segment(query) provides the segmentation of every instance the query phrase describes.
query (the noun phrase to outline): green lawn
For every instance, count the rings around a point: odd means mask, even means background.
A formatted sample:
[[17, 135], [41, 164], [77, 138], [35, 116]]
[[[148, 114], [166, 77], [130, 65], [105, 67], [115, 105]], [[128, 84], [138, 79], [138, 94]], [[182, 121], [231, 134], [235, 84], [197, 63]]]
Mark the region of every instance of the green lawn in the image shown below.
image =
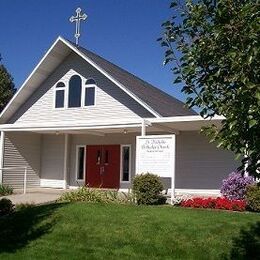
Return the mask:
[[[96, 204], [77, 203], [75, 204], [54, 204], [25, 209], [8, 218], [0, 218], [0, 259], [200, 259], [222, 259], [228, 256], [234, 245], [232, 241], [237, 237], [249, 239], [246, 234], [242, 236], [240, 231], [242, 227], [249, 227], [256, 222], [260, 222], [260, 214], [248, 213], [242, 213], [207, 210], [199, 210], [179, 208], [173, 208], [169, 206], [161, 206], [147, 207], [124, 205], [118, 205], [112, 204], [108, 205]], [[256, 236], [260, 236], [258, 228], [251, 231]], [[242, 240], [236, 243], [250, 246]]]

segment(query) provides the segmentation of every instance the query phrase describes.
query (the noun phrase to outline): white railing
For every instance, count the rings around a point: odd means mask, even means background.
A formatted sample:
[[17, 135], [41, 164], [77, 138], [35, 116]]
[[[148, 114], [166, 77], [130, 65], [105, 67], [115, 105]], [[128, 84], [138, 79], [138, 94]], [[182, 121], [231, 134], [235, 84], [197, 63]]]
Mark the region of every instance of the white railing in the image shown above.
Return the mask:
[[[22, 166], [20, 167], [6, 167], [0, 168], [0, 172], [1, 170], [3, 174], [3, 171], [13, 170], [20, 169], [24, 169], [23, 184], [23, 193], [26, 194], [27, 184], [27, 167]], [[2, 173], [2, 177], [3, 179], [3, 175]]]

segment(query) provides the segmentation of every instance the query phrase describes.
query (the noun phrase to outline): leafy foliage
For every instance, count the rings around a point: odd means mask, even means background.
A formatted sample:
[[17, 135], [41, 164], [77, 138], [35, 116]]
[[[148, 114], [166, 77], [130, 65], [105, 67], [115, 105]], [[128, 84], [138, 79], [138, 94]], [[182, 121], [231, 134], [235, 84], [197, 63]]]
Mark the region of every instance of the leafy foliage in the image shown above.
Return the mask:
[[145, 174], [141, 174], [136, 176], [133, 181], [133, 191], [137, 204], [145, 204], [150, 205], [163, 204], [167, 201], [165, 197], [161, 195], [161, 193], [163, 189], [163, 185], [160, 179], [157, 175], [147, 173]]
[[247, 205], [251, 211], [260, 212], [260, 184], [256, 184], [254, 185], [248, 186], [246, 192], [246, 199]]
[[0, 59], [0, 113], [6, 105], [10, 100], [14, 94], [16, 90], [14, 85], [12, 76], [9, 73], [3, 64], [1, 64], [1, 56]]
[[0, 201], [0, 216], [8, 215], [9, 214], [13, 212], [14, 210], [14, 205], [13, 205], [11, 200], [4, 198], [3, 197]]
[[13, 194], [13, 188], [11, 186], [5, 185], [0, 184], [0, 196], [4, 196]]
[[174, 83], [184, 82], [182, 90], [188, 96], [186, 102], [189, 107], [198, 107], [201, 115], [205, 118], [220, 115], [224, 116], [221, 130], [215, 124], [203, 130], [212, 140], [218, 142], [218, 146], [232, 151], [237, 154], [237, 158], [246, 155], [241, 164], [240, 170], [244, 171], [244, 166], [248, 164], [247, 169], [252, 175], [259, 176], [257, 170], [260, 166], [260, 89], [259, 85], [260, 69], [259, 41], [260, 33], [259, 21], [260, 17], [259, 1], [230, 0], [202, 0], [194, 1], [190, 0], [180, 1], [173, 0], [171, 6], [173, 15], [171, 19], [163, 23], [163, 36], [157, 40], [166, 48], [164, 64], [171, 63], [171, 69], [176, 78]]
[[82, 187], [73, 191], [63, 193], [61, 196], [58, 200], [58, 202], [81, 202], [100, 203], [130, 203], [133, 201], [131, 195], [129, 194], [119, 192], [115, 191], [108, 191], [93, 189], [86, 187]]
[[228, 177], [228, 178], [223, 180], [222, 186], [220, 191], [223, 196], [231, 200], [238, 200], [245, 199], [246, 187], [254, 183], [254, 181], [253, 177], [249, 176], [249, 177], [246, 176], [242, 176], [241, 173], [237, 172], [232, 172]]

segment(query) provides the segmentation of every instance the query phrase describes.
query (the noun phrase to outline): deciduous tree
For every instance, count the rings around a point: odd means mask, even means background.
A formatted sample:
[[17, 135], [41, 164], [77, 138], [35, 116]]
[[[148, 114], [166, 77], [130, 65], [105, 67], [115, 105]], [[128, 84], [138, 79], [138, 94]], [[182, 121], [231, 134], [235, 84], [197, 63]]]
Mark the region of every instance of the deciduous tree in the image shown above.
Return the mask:
[[238, 158], [242, 158], [241, 171], [248, 164], [247, 171], [259, 178], [260, 156], [260, 88], [259, 80], [260, 74], [260, 57], [259, 53], [260, 25], [260, 8], [259, 1], [237, 0], [193, 0], [179, 1], [171, 1], [172, 18], [162, 24], [163, 30], [162, 37], [158, 39], [165, 49], [165, 64], [170, 64], [172, 71], [175, 76], [175, 83], [183, 82], [182, 91], [188, 96], [186, 102], [189, 107], [198, 107], [201, 115], [205, 118], [220, 115], [225, 117], [222, 123], [222, 128], [218, 129], [215, 125], [203, 130], [212, 140], [218, 142], [218, 146], [235, 152]]

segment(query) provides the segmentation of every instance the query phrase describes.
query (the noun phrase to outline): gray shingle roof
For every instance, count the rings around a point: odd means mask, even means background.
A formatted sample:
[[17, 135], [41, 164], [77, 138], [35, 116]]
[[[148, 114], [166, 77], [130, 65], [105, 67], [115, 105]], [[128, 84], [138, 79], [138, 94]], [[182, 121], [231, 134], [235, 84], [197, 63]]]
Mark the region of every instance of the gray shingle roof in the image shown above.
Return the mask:
[[104, 70], [110, 75], [141, 100], [144, 102], [160, 115], [164, 117], [174, 116], [178, 116], [197, 115], [197, 113], [190, 109], [184, 107], [184, 103], [168, 94], [150, 84], [125, 70], [110, 62], [98, 55], [82, 47], [74, 45], [78, 50], [100, 67]]

